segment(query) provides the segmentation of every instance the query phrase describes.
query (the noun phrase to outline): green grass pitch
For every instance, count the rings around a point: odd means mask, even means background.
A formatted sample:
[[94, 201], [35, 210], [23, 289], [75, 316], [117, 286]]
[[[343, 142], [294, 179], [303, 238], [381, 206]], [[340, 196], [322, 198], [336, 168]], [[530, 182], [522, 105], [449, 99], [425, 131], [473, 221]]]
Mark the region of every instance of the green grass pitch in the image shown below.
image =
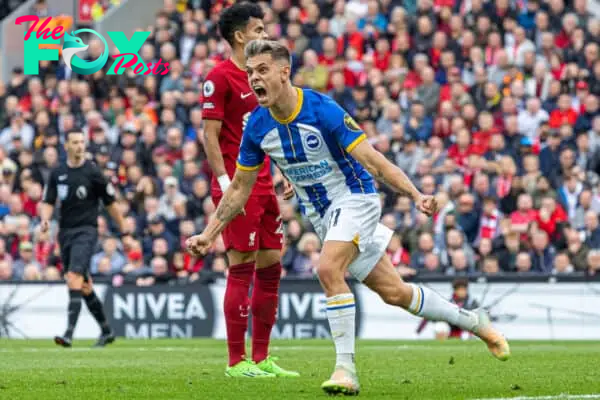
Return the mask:
[[[50, 341], [0, 340], [0, 399], [15, 400], [86, 399], [200, 399], [204, 400], [227, 399], [315, 399], [328, 397], [320, 390], [320, 384], [330, 375], [335, 357], [332, 342], [315, 340], [275, 341], [272, 346], [273, 354], [280, 357], [280, 365], [297, 370], [303, 375], [300, 379], [238, 380], [224, 377], [226, 343], [215, 340], [121, 340], [106, 349], [90, 349], [91, 341], [75, 341], [73, 349], [58, 348]], [[359, 398], [374, 399], [499, 399], [515, 397], [525, 399], [600, 399], [600, 342], [511, 342], [513, 357], [505, 363], [493, 359], [482, 342], [433, 342], [363, 341], [357, 342], [357, 361], [362, 388]]]

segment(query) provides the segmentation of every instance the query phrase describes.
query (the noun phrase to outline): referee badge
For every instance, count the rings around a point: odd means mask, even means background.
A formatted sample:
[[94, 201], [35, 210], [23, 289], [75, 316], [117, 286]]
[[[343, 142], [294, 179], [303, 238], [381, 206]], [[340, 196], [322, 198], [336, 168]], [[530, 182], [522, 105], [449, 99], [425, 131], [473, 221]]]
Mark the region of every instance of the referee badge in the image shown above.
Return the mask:
[[58, 184], [57, 187], [57, 194], [60, 200], [65, 200], [68, 195], [68, 185], [64, 184]]
[[76, 191], [76, 195], [79, 199], [83, 200], [86, 199], [87, 195], [87, 190], [85, 186], [79, 186]]
[[344, 124], [348, 130], [355, 132], [361, 132], [362, 130], [355, 120], [348, 114], [345, 114], [344, 119]]

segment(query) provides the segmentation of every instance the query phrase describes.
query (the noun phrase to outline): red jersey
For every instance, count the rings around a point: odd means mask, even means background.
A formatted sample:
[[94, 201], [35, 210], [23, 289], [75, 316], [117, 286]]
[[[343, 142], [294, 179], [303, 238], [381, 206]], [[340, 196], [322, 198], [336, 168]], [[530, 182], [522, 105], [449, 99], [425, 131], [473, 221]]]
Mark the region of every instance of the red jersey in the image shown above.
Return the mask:
[[[258, 105], [256, 98], [249, 85], [246, 72], [240, 69], [229, 59], [216, 65], [208, 74], [203, 86], [203, 96], [202, 100], [203, 118], [222, 121], [219, 143], [227, 173], [232, 178], [235, 172], [243, 130], [243, 121]], [[252, 193], [254, 195], [274, 194], [272, 178], [270, 172], [270, 161], [267, 156], [260, 172]], [[218, 195], [222, 193], [216, 178], [213, 173], [211, 184], [212, 195]]]
[[577, 119], [577, 114], [571, 107], [569, 110], [563, 111], [559, 109], [552, 111], [550, 115], [549, 124], [551, 128], [560, 128], [563, 124], [574, 125]]
[[468, 157], [473, 154], [477, 154], [476, 150], [473, 145], [469, 145], [466, 149], [460, 149], [457, 144], [453, 144], [448, 148], [447, 156], [453, 160], [457, 165], [464, 168], [467, 164]]
[[485, 154], [488, 150], [490, 140], [492, 135], [499, 132], [497, 129], [493, 128], [487, 131], [479, 131], [475, 132], [472, 136], [472, 145], [476, 154], [481, 155]]

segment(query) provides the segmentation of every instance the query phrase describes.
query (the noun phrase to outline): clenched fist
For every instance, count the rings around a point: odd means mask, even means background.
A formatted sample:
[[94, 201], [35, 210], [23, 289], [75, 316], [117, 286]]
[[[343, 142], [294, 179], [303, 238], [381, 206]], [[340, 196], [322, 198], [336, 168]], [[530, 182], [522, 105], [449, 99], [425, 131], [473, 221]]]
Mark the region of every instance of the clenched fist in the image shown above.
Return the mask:
[[209, 239], [206, 235], [202, 234], [198, 234], [200, 235], [195, 235], [186, 240], [186, 247], [188, 252], [192, 255], [196, 257], [203, 256], [207, 254], [209, 250], [213, 243], [213, 240]]
[[437, 202], [434, 196], [428, 195], [421, 195], [416, 201], [416, 206], [419, 211], [429, 216], [434, 215], [437, 211]]

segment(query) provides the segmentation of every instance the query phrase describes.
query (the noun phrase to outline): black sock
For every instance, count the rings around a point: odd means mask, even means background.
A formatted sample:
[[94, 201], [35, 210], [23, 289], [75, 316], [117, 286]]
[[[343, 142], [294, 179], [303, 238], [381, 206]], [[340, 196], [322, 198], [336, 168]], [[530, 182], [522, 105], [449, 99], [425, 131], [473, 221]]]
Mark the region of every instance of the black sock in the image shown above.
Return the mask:
[[82, 294], [81, 290], [69, 290], [69, 295], [70, 299], [68, 307], [68, 325], [67, 329], [65, 333], [65, 337], [71, 339], [79, 317], [81, 309], [81, 302]]
[[107, 334], [110, 332], [110, 328], [106, 319], [102, 304], [94, 291], [89, 294], [84, 296], [84, 299], [89, 310], [96, 320], [100, 326], [103, 334]]

